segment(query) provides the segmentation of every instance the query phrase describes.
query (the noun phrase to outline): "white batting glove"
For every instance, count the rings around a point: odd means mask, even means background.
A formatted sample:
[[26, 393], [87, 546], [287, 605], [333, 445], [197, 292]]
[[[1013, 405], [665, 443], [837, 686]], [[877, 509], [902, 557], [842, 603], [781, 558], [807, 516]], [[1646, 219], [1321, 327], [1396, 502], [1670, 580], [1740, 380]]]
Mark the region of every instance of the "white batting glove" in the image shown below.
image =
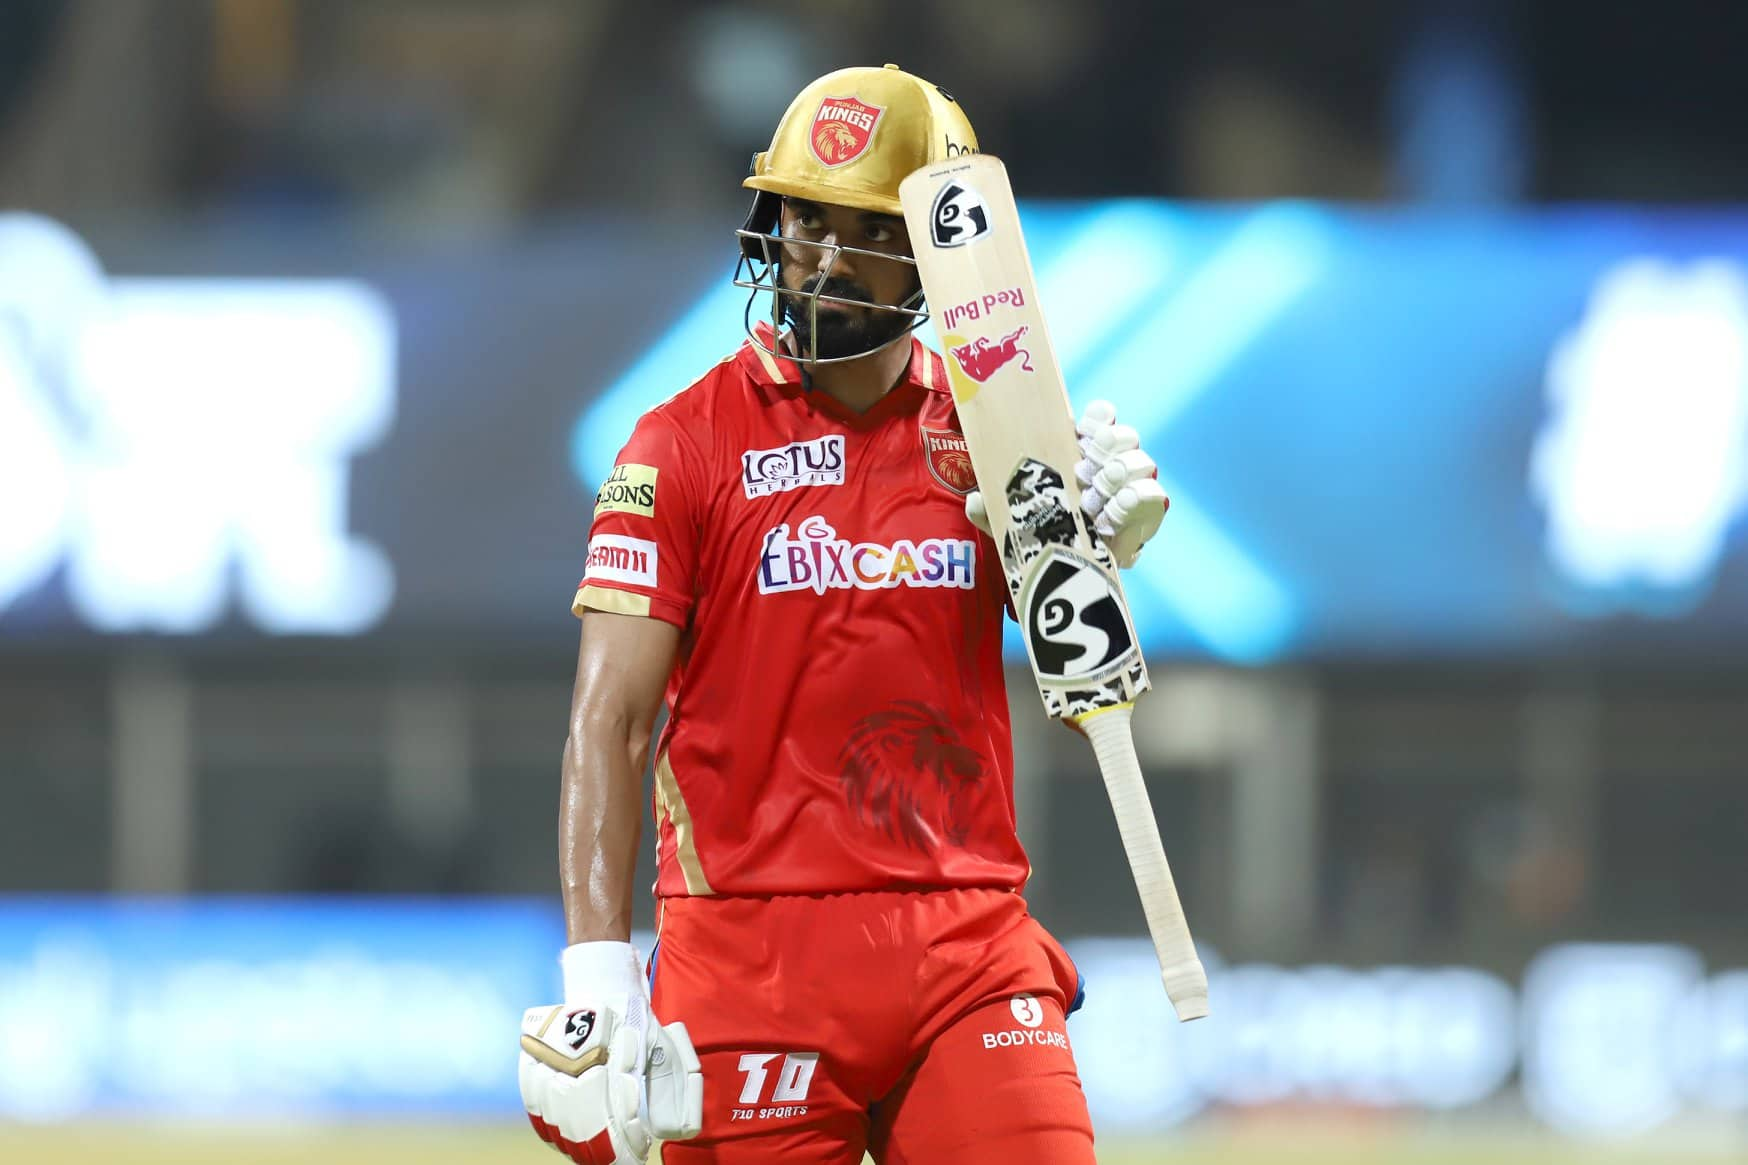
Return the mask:
[[[1132, 566], [1144, 544], [1156, 533], [1170, 503], [1157, 478], [1157, 467], [1152, 458], [1139, 448], [1139, 436], [1132, 427], [1115, 424], [1115, 406], [1105, 401], [1094, 401], [1088, 406], [1076, 427], [1082, 456], [1074, 470], [1082, 490], [1081, 505], [1090, 526], [1105, 543], [1119, 567]], [[968, 519], [986, 534], [992, 533], [982, 493], [974, 489], [967, 497], [965, 507]]]
[[541, 1138], [580, 1165], [643, 1165], [655, 1140], [683, 1140], [696, 1135], [702, 1126], [702, 1069], [684, 1023], [662, 1025], [653, 1020], [637, 953], [628, 943], [596, 942], [573, 945], [563, 952], [566, 1004], [530, 1008], [523, 1017], [518, 1074], [522, 1097], [532, 1125]]
[[1106, 544], [1119, 568], [1132, 566], [1145, 543], [1157, 532], [1170, 502], [1158, 480], [1155, 461], [1139, 447], [1139, 435], [1131, 426], [1117, 425], [1115, 405], [1101, 400], [1090, 402], [1077, 425], [1082, 459], [1074, 469], [1082, 489], [1081, 506], [1090, 524]]
[[974, 489], [967, 495], [965, 503], [965, 511], [968, 519], [981, 531], [993, 538], [993, 534], [986, 507], [981, 490]]

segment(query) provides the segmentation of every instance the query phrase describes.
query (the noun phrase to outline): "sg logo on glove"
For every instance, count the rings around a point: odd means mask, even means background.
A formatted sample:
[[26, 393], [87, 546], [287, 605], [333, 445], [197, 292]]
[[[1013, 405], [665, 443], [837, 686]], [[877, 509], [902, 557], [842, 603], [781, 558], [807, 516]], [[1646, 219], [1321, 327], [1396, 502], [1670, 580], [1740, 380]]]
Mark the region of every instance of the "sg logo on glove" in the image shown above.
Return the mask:
[[518, 1080], [530, 1122], [540, 1137], [579, 1165], [643, 1165], [656, 1139], [681, 1140], [697, 1135], [702, 1125], [702, 1069], [684, 1023], [636, 1025], [625, 1023], [611, 1007], [562, 1005], [528, 1009], [523, 1018]]
[[[522, 1049], [536, 1061], [554, 1071], [575, 1077], [590, 1068], [607, 1063], [609, 1054], [605, 1039], [592, 1040], [599, 1026], [596, 1011], [588, 1008], [569, 1009], [556, 1007], [548, 1009], [535, 1009], [535, 1013], [544, 1012], [544, 1017], [534, 1034], [527, 1033], [527, 1018], [524, 1024], [525, 1031], [521, 1038]], [[565, 1019], [558, 1039], [569, 1052], [567, 1057], [547, 1034], [561, 1015]]]
[[573, 1052], [580, 1051], [592, 1033], [596, 1022], [595, 1012], [590, 1008], [570, 1012], [566, 1017], [565, 1034]]

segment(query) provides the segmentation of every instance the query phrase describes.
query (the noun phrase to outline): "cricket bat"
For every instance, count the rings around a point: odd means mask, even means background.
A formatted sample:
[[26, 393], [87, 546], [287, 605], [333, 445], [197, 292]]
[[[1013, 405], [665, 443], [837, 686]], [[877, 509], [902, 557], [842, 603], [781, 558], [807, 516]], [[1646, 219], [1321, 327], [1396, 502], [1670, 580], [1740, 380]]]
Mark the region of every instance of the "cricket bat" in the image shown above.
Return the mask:
[[1135, 880], [1168, 993], [1180, 1022], [1207, 1015], [1207, 980], [1190, 935], [1142, 776], [1129, 725], [1134, 701], [1150, 684], [1115, 562], [1082, 515], [1075, 465], [1081, 458], [1071, 406], [1037, 300], [1035, 281], [1004, 164], [991, 154], [962, 156], [914, 172], [901, 183], [900, 197], [920, 278], [945, 351], [948, 378], [1039, 690], [1048, 714], [1077, 724], [1093, 745]]

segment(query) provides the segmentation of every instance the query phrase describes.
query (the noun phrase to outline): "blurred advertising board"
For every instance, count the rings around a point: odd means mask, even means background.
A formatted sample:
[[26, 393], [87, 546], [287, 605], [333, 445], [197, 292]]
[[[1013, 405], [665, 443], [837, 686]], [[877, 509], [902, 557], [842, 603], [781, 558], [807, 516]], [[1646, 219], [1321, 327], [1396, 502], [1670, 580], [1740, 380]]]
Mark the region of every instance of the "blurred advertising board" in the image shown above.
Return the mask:
[[[1154, 654], [1250, 663], [1281, 659], [1669, 651], [1740, 657], [1748, 623], [1748, 214], [1585, 209], [1462, 214], [1283, 204], [1221, 208], [1124, 201], [1025, 208], [1040, 293], [1075, 398], [1110, 397], [1161, 464], [1173, 512], [1128, 589]], [[42, 220], [0, 215], [0, 638], [59, 642], [103, 634], [563, 636], [594, 496], [637, 416], [698, 376], [741, 340], [746, 294], [732, 286], [729, 224], [563, 221], [490, 242], [420, 250], [312, 230], [189, 230], [84, 241]]]
[[[517, 1114], [514, 1033], [524, 1007], [556, 999], [562, 927], [555, 904], [542, 900], [318, 899], [116, 900], [48, 898], [0, 900], [0, 1120], [57, 1121], [96, 1115], [237, 1119], [432, 1114], [501, 1118]], [[1112, 1134], [1170, 1129], [1206, 1110], [1290, 1103], [1401, 1112], [1459, 1112], [1518, 1092], [1531, 1113], [1558, 1131], [1597, 1138], [1645, 1132], [1689, 1109], [1748, 1114], [1748, 970], [1708, 971], [1697, 951], [1674, 945], [1565, 945], [1535, 958], [1519, 985], [1477, 967], [1226, 966], [1210, 951], [1213, 1016], [1182, 1027], [1172, 1018], [1149, 943], [1139, 938], [1081, 938], [1067, 944], [1088, 984], [1087, 1003], [1068, 1025], [1097, 1127]]]

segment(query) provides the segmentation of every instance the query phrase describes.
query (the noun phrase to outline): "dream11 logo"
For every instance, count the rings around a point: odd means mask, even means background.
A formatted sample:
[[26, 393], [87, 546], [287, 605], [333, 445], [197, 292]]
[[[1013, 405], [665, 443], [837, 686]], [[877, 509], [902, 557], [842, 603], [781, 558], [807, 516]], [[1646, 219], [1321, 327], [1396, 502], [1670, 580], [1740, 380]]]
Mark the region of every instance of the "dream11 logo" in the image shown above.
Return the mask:
[[67, 598], [79, 617], [97, 631], [195, 633], [222, 620], [234, 586], [241, 609], [255, 626], [272, 633], [349, 635], [379, 622], [393, 598], [393, 569], [379, 547], [347, 534], [348, 458], [380, 441], [392, 422], [394, 403], [394, 321], [379, 295], [352, 281], [240, 279], [107, 279], [90, 249], [71, 230], [38, 215], [0, 214], [0, 576], [0, 616], [63, 568]]

